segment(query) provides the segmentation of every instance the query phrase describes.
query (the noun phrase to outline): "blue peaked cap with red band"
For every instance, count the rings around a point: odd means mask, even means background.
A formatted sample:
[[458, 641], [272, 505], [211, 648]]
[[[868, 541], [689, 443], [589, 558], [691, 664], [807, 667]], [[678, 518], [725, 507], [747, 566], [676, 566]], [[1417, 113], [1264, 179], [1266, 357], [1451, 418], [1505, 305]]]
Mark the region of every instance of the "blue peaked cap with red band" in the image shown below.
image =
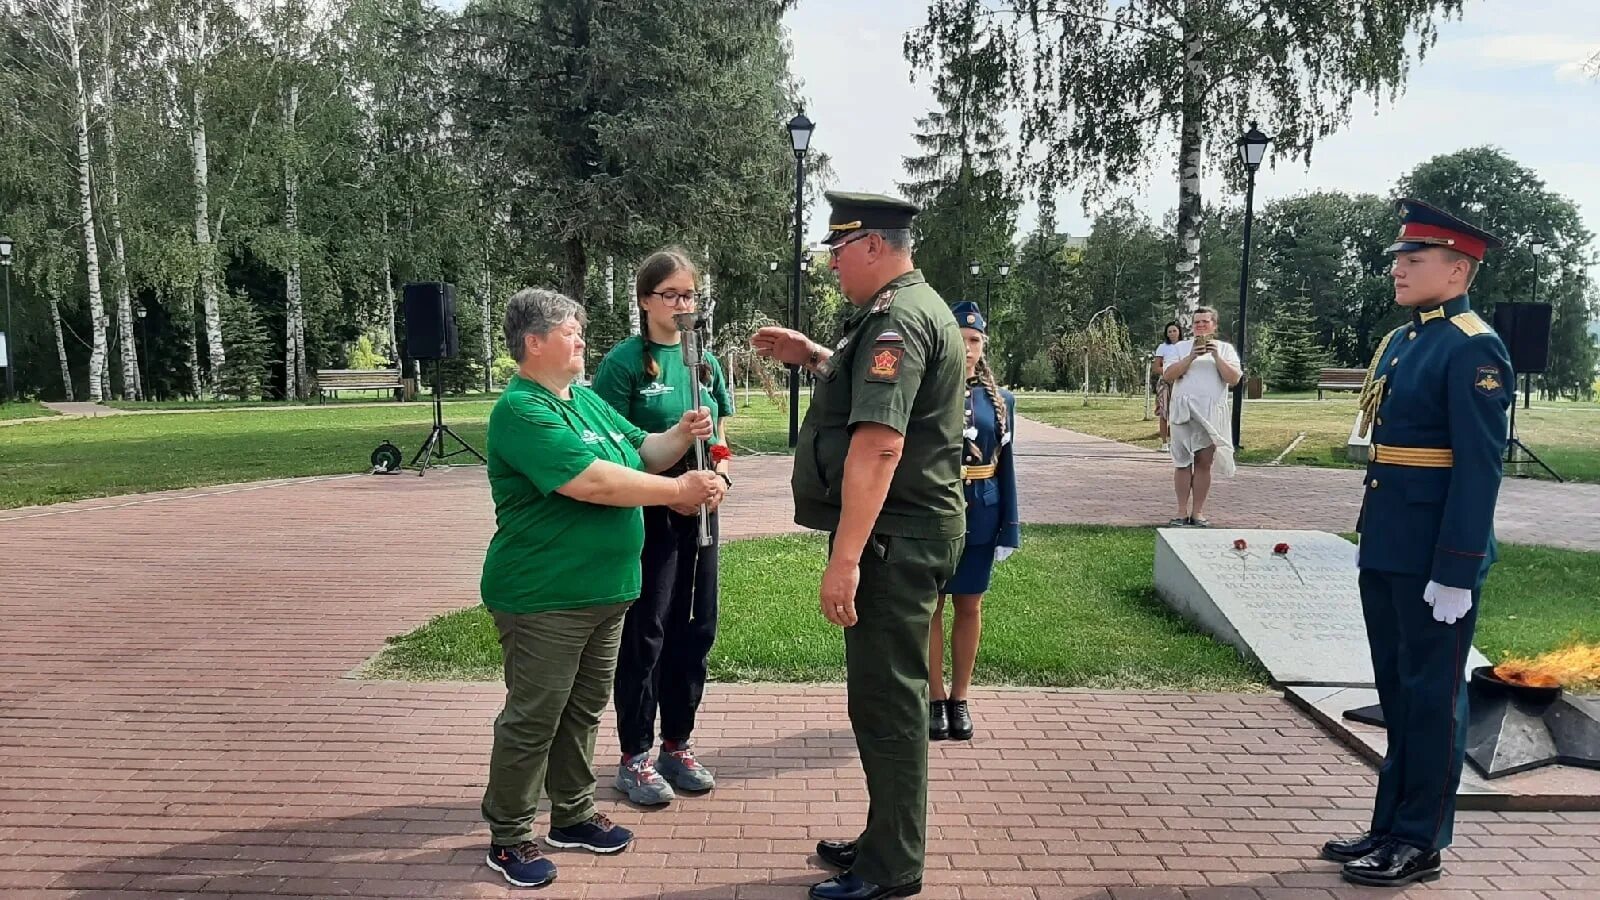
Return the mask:
[[978, 305], [971, 301], [961, 301], [951, 305], [951, 311], [955, 316], [959, 326], [975, 329], [986, 334], [986, 322]]
[[1411, 198], [1402, 198], [1395, 203], [1401, 219], [1401, 229], [1395, 243], [1386, 249], [1388, 253], [1406, 252], [1433, 247], [1445, 247], [1455, 250], [1481, 262], [1488, 249], [1497, 249], [1503, 246], [1503, 242], [1487, 232], [1425, 202]]

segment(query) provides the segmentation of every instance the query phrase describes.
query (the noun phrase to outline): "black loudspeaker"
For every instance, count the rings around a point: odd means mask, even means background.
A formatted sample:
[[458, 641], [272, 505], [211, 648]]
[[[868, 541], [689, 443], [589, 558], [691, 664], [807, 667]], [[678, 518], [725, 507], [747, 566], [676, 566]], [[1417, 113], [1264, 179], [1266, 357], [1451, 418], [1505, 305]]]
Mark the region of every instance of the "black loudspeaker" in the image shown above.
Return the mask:
[[406, 329], [405, 353], [408, 358], [419, 360], [433, 360], [454, 358], [460, 349], [455, 307], [455, 286], [449, 283], [424, 282], [405, 284], [403, 290], [403, 306]]
[[1548, 365], [1552, 318], [1552, 305], [1544, 303], [1503, 302], [1496, 305], [1493, 314], [1493, 327], [1506, 345], [1513, 370], [1518, 375], [1545, 372]]

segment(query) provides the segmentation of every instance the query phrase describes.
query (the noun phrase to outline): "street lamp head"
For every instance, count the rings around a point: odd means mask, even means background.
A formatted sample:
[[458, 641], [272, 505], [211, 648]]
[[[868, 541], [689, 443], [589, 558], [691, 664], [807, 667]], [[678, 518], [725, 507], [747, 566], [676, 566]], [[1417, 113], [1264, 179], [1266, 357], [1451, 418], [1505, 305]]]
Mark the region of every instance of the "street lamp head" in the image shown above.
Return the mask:
[[142, 320], [145, 319], [148, 313], [147, 309], [142, 303], [136, 307], [136, 314], [138, 318]]
[[803, 155], [807, 152], [812, 134], [816, 125], [803, 113], [799, 113], [790, 120], [787, 127], [791, 137], [791, 146], [797, 157]]
[[969, 262], [968, 267], [969, 274], [973, 276], [978, 276], [981, 272], [981, 264], [978, 260], [974, 259]]
[[1263, 161], [1270, 138], [1259, 130], [1256, 121], [1251, 121], [1249, 130], [1239, 138], [1238, 143], [1241, 159], [1247, 169], [1252, 172], [1256, 171]]
[[12, 260], [13, 240], [8, 236], [0, 236], [0, 265], [11, 265]]
[[1011, 264], [1008, 262], [1003, 262], [998, 267], [998, 272], [1001, 278], [1005, 278], [1009, 276], [1011, 269]]
[[1535, 234], [1530, 241], [1530, 246], [1534, 254], [1541, 254], [1547, 245], [1542, 235]]
[[779, 267], [779, 263], [775, 260], [769, 260], [768, 263], [769, 272], [775, 273]]
[[811, 265], [811, 260], [809, 256], [802, 256], [799, 263], [801, 272], [808, 272]]

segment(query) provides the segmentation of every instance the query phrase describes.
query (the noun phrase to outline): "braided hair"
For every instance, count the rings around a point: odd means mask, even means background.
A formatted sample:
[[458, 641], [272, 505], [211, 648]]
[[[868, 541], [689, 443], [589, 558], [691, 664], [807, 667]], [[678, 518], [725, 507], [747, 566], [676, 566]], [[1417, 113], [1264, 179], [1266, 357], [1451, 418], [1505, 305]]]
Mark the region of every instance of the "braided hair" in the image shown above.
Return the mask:
[[980, 356], [976, 366], [976, 373], [995, 410], [997, 429], [997, 438], [1002, 443], [1008, 427], [1007, 417], [1008, 413], [1006, 404], [997, 383], [992, 370], [985, 356]]
[[[669, 247], [655, 252], [646, 258], [637, 270], [635, 279], [636, 303], [642, 310], [645, 298], [670, 277], [686, 271], [697, 283], [699, 279], [698, 269], [687, 251], [679, 247]], [[642, 327], [641, 343], [644, 373], [653, 380], [661, 376], [660, 368], [650, 352], [649, 327], [646, 322]], [[710, 367], [701, 360], [695, 365], [701, 384], [710, 385], [712, 380]]]

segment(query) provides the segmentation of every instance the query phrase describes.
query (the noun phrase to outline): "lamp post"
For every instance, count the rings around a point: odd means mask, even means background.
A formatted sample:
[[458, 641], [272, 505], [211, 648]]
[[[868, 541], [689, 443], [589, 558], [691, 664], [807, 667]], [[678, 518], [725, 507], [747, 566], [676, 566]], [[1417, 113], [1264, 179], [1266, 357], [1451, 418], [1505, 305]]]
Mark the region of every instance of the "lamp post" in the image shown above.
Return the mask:
[[[992, 296], [992, 285], [1003, 282], [1008, 278], [1012, 266], [1009, 261], [1000, 263], [997, 267], [998, 278], [983, 278], [982, 282], [985, 288], [985, 296], [984, 307], [986, 316], [993, 317], [993, 313], [990, 307]], [[979, 260], [973, 259], [968, 263], [968, 271], [971, 276], [978, 277], [982, 275], [982, 265]]]
[[[795, 158], [795, 187], [792, 288], [791, 294], [790, 327], [799, 330], [802, 265], [802, 230], [804, 175], [804, 160], [815, 125], [808, 117], [801, 113], [793, 117], [787, 125]], [[798, 444], [799, 418], [799, 366], [789, 366], [789, 405], [790, 419], [788, 444], [791, 449]]]
[[[1539, 280], [1539, 261], [1546, 246], [1544, 238], [1540, 235], [1536, 234], [1530, 242], [1534, 264], [1534, 278], [1532, 302], [1537, 303]], [[1531, 405], [1531, 376], [1524, 371], [1523, 376], [1524, 410], [1529, 409]]]
[[16, 350], [15, 345], [15, 337], [12, 326], [9, 272], [12, 264], [13, 240], [8, 236], [0, 236], [0, 266], [5, 267], [6, 319], [5, 323], [6, 349], [4, 361], [6, 366], [5, 375], [5, 399], [8, 403], [15, 398], [15, 383], [14, 374]]
[[1256, 173], [1264, 159], [1270, 138], [1259, 130], [1256, 122], [1252, 121], [1249, 129], [1237, 141], [1241, 159], [1247, 171], [1247, 187], [1243, 236], [1243, 248], [1239, 292], [1239, 310], [1237, 330], [1237, 348], [1240, 362], [1241, 378], [1234, 388], [1234, 404], [1232, 414], [1232, 438], [1235, 450], [1240, 449], [1242, 412], [1245, 390], [1248, 350], [1248, 288], [1253, 212], [1253, 197]]
[[148, 337], [149, 325], [146, 319], [148, 311], [145, 305], [141, 303], [136, 308], [136, 313], [142, 335], [142, 350], [140, 356], [140, 386], [143, 399], [147, 401], [151, 400], [148, 376]]

